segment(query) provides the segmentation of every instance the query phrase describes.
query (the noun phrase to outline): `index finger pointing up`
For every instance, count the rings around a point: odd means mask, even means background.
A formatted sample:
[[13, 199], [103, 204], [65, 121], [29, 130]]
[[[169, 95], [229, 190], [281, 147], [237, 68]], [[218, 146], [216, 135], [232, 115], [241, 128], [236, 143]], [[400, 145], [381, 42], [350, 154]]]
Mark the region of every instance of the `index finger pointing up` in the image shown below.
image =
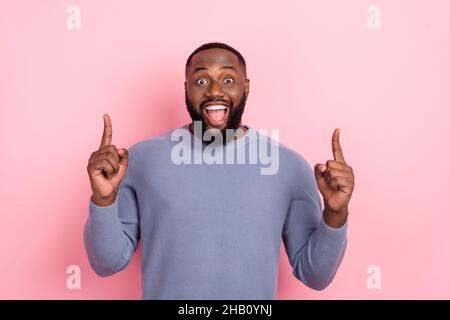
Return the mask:
[[99, 148], [101, 148], [105, 146], [110, 145], [112, 141], [112, 127], [111, 120], [108, 114], [104, 114], [103, 116], [104, 124], [104, 129], [101, 144]]
[[336, 128], [334, 132], [332, 138], [332, 146], [333, 156], [335, 161], [339, 161], [345, 163], [345, 160], [343, 154], [342, 149], [340, 145], [339, 138], [340, 129]]

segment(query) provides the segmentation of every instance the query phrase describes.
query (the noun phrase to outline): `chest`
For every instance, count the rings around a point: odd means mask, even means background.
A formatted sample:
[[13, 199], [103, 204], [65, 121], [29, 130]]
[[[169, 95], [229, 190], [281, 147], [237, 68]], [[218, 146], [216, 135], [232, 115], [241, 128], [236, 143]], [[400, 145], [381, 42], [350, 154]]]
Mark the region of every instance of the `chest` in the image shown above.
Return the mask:
[[141, 219], [162, 229], [168, 229], [183, 233], [187, 230], [206, 229], [212, 226], [220, 226], [225, 229], [231, 228], [236, 232], [249, 232], [249, 226], [256, 228], [257, 232], [277, 232], [281, 230], [290, 201], [290, 192], [287, 185], [277, 176], [260, 175], [260, 168], [256, 165], [243, 164], [225, 165], [195, 165], [169, 165], [162, 170], [160, 165], [158, 170], [150, 168], [141, 171], [140, 182], [144, 187], [137, 191], [141, 210]]

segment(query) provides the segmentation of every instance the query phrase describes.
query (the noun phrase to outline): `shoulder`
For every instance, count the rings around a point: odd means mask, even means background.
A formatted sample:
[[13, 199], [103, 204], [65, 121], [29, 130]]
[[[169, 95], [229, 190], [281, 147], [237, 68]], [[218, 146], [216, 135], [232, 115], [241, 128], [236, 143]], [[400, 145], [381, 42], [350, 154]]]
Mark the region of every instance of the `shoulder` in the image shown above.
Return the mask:
[[306, 159], [306, 157], [302, 154], [283, 143], [268, 137], [264, 134], [258, 132], [260, 142], [265, 139], [269, 139], [272, 146], [275, 146], [279, 154], [279, 172], [280, 176], [287, 184], [292, 191], [295, 198], [304, 197], [305, 194], [312, 195], [316, 193], [316, 183], [314, 171], [312, 167]]
[[276, 139], [271, 138], [264, 132], [258, 132], [258, 136], [260, 143], [266, 141], [272, 148], [276, 148], [278, 150], [280, 161], [280, 165], [286, 166], [290, 170], [302, 171], [306, 171], [311, 170], [311, 166], [303, 155], [299, 152], [289, 147], [285, 144], [280, 142]]
[[141, 140], [133, 144], [129, 149], [129, 153], [139, 157], [139, 155], [151, 153], [155, 151], [159, 152], [163, 149], [171, 147], [172, 143], [171, 138], [173, 131], [178, 129], [171, 129], [163, 132], [153, 137]]

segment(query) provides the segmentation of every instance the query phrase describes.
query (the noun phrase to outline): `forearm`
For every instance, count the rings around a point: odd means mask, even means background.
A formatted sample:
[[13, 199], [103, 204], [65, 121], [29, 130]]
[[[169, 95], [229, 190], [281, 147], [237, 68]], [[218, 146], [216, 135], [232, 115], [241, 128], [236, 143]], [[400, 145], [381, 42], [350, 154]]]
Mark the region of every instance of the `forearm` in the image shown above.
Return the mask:
[[104, 207], [100, 207], [91, 202], [89, 204], [89, 216], [84, 228], [84, 242], [86, 251], [92, 267], [97, 274], [101, 276], [107, 276], [122, 270], [128, 263], [133, 253], [133, 246], [130, 240], [123, 231], [122, 224], [118, 215], [118, 207], [117, 202], [113, 202], [110, 206]]
[[333, 279], [341, 263], [345, 252], [347, 241], [346, 233], [347, 225], [344, 223], [341, 227], [337, 228], [330, 227], [325, 221], [321, 219], [319, 226], [312, 234], [307, 244], [301, 249], [299, 259], [295, 269], [298, 274], [298, 278], [308, 286], [317, 290], [321, 290], [328, 286]]

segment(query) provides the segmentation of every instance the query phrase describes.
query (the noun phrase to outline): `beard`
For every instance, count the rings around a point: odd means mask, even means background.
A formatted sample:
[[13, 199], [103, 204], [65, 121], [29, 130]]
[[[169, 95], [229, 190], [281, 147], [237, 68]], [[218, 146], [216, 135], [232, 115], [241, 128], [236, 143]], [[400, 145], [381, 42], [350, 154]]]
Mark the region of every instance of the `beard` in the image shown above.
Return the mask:
[[[227, 141], [226, 130], [228, 129], [232, 129], [235, 131], [240, 127], [241, 121], [242, 116], [244, 111], [247, 97], [246, 98], [245, 92], [236, 107], [231, 100], [228, 112], [228, 118], [224, 129], [220, 130], [222, 137], [223, 144], [226, 144], [229, 139]], [[200, 106], [200, 111], [198, 112], [187, 96], [187, 92], [185, 90], [185, 101], [188, 112], [193, 122], [198, 121], [202, 121], [202, 138], [209, 126], [203, 113], [204, 108], [203, 107], [206, 103], [215, 100], [208, 100], [203, 102]], [[231, 135], [231, 140], [233, 137]], [[201, 139], [204, 143], [203, 139]]]

